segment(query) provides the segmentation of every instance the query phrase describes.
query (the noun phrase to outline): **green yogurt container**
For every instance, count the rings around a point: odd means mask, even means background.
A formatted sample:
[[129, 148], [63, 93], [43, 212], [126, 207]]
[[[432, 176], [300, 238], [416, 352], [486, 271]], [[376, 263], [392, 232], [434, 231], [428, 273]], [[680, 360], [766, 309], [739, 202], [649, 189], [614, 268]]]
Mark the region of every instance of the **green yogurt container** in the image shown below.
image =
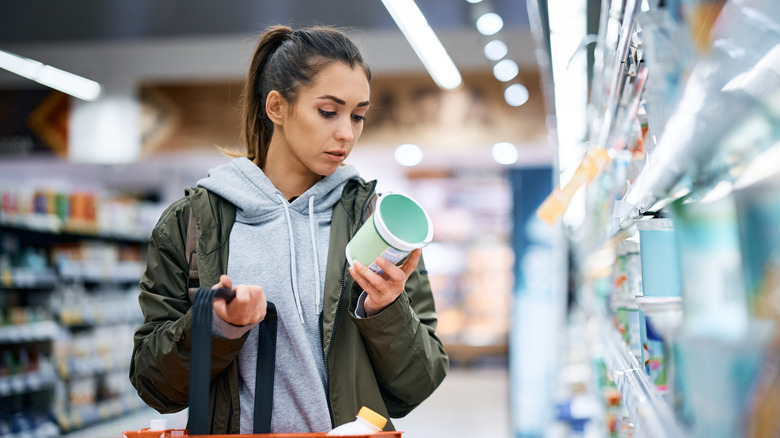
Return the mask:
[[425, 246], [431, 242], [433, 237], [433, 228], [431, 220], [427, 212], [413, 199], [405, 195], [393, 193], [378, 196], [375, 210], [346, 246], [346, 257], [351, 267], [356, 260], [367, 266], [373, 271], [379, 274], [384, 272], [376, 265], [375, 260], [380, 256], [393, 263], [397, 263], [404, 259], [411, 251]]

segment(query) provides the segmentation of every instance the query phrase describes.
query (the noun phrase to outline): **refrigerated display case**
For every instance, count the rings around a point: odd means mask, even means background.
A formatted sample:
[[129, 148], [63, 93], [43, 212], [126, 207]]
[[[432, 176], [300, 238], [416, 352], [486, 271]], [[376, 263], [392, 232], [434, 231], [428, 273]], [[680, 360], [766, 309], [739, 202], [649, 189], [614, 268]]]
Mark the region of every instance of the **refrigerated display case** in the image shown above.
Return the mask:
[[[553, 193], [539, 211], [540, 216], [566, 233], [576, 285], [567, 321], [569, 336], [562, 381], [567, 379], [573, 366], [587, 364], [592, 372], [582, 374], [580, 387], [575, 391], [567, 380], [568, 397], [588, 395], [601, 401], [600, 409], [589, 418], [596, 436], [776, 436], [780, 431], [777, 420], [766, 414], [777, 407], [777, 334], [779, 285], [776, 269], [780, 246], [776, 224], [780, 218], [780, 40], [780, 3], [768, 1], [615, 1], [602, 1], [589, 105], [587, 151], [577, 172], [589, 175]], [[582, 208], [580, 223], [562, 223], [560, 218], [572, 208]], [[614, 411], [613, 389], [620, 391], [620, 409]], [[584, 202], [570, 205], [575, 189]], [[606, 157], [594, 165], [593, 157]]]

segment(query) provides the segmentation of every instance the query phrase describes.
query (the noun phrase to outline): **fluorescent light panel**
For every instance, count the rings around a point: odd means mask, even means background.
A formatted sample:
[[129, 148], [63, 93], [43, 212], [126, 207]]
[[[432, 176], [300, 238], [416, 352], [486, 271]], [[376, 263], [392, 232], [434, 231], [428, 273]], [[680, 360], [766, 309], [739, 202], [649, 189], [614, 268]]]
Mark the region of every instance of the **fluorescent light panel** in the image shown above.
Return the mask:
[[102, 88], [99, 83], [28, 58], [23, 57], [6, 51], [0, 50], [0, 67], [11, 72], [73, 96], [83, 100], [91, 101], [96, 99], [100, 96]]
[[433, 31], [422, 13], [413, 0], [381, 0], [437, 85], [445, 89], [455, 89], [461, 84], [461, 76], [454, 63]]

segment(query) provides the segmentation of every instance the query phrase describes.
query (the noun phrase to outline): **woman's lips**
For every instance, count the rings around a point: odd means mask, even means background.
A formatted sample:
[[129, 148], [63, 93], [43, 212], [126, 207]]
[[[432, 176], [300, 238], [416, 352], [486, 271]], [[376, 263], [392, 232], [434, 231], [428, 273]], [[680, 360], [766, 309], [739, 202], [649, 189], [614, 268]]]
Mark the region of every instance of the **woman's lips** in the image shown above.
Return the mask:
[[326, 158], [327, 156], [330, 160], [337, 161], [342, 161], [346, 158], [346, 153], [341, 151], [328, 151], [330, 152], [325, 152]]

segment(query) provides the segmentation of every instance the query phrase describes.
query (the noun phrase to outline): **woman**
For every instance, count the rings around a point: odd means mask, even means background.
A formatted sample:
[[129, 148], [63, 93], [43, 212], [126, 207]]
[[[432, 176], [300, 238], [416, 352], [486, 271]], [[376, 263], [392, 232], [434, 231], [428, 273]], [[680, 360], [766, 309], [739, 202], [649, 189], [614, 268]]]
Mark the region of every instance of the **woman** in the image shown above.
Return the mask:
[[369, 104], [371, 73], [354, 44], [338, 30], [322, 27], [296, 30], [276, 25], [263, 34], [254, 53], [243, 97], [243, 136], [248, 153], [214, 169], [182, 198], [167, 209], [152, 233], [139, 301], [146, 319], [136, 332], [130, 379], [144, 401], [164, 414], [187, 408], [192, 310], [187, 291], [189, 268], [185, 247], [190, 212], [197, 223], [197, 257], [200, 285], [233, 288], [236, 297], [230, 302], [218, 297], [213, 303], [210, 434], [252, 433], [257, 354], [257, 325], [265, 316], [267, 300], [276, 304], [278, 324], [271, 432], [322, 432], [354, 419], [361, 406], [366, 406], [387, 417], [403, 417], [432, 393], [446, 375], [449, 360], [434, 332], [437, 321], [426, 271], [418, 249], [399, 267], [383, 259], [376, 261], [386, 273], [379, 277], [359, 262], [347, 270], [344, 247], [370, 213], [376, 182], [364, 182], [353, 167], [343, 164], [360, 136]]

